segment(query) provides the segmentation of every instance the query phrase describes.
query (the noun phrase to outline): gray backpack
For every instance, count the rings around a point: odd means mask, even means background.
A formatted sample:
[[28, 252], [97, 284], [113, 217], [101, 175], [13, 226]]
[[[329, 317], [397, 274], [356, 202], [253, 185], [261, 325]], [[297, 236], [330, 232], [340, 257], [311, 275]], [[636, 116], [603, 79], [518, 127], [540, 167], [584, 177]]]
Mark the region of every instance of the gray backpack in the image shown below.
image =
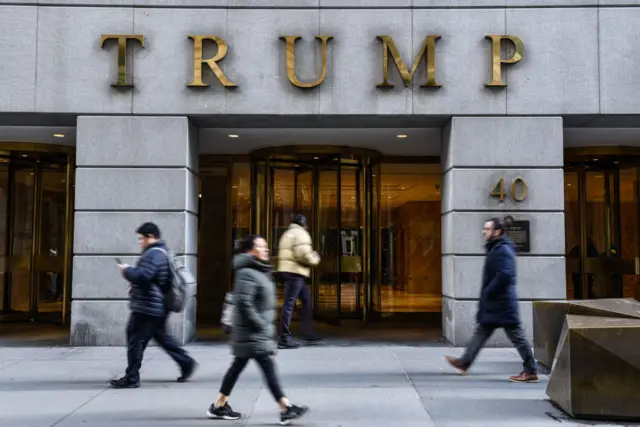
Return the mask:
[[158, 250], [163, 252], [167, 257], [170, 266], [171, 274], [171, 280], [170, 287], [165, 295], [165, 307], [168, 311], [177, 313], [182, 312], [185, 308], [189, 298], [193, 294], [192, 290], [196, 287], [196, 280], [189, 270], [179, 261], [175, 255], [167, 253], [163, 248], [155, 247], [150, 250]]

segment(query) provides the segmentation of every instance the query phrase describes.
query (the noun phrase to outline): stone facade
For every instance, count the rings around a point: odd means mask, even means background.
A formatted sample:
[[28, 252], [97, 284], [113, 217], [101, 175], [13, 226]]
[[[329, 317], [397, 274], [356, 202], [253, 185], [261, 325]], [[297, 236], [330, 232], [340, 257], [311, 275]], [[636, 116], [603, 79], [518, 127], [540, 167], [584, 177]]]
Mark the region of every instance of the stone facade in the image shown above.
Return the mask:
[[[138, 253], [134, 229], [152, 215], [163, 230], [170, 246], [195, 270], [197, 251], [197, 210], [198, 136], [226, 121], [253, 125], [255, 118], [303, 123], [310, 118], [327, 118], [355, 128], [385, 120], [389, 128], [406, 126], [442, 128], [442, 245], [443, 333], [450, 342], [462, 346], [471, 334], [483, 254], [481, 228], [487, 217], [508, 214], [531, 223], [531, 251], [518, 259], [519, 294], [526, 328], [531, 335], [531, 300], [565, 298], [563, 174], [563, 128], [598, 123], [604, 116], [622, 118], [640, 114], [640, 82], [635, 59], [640, 51], [640, 0], [32, 0], [0, 0], [0, 126], [13, 125], [17, 117], [26, 123], [55, 122], [57, 117], [77, 118], [75, 216], [71, 333], [72, 345], [123, 345], [127, 290], [114, 265], [116, 255], [130, 263]], [[389, 76], [395, 88], [376, 88], [382, 80], [382, 47], [377, 35], [391, 35], [409, 70], [427, 35], [437, 35], [435, 73], [440, 88], [423, 88], [427, 68], [421, 63], [407, 88], [392, 64]], [[222, 37], [230, 48], [219, 67], [238, 87], [224, 88], [209, 69], [203, 74], [209, 88], [189, 88], [194, 69], [192, 33]], [[502, 67], [507, 88], [485, 87], [491, 79], [491, 45], [485, 37], [491, 33], [518, 36], [526, 46], [521, 62]], [[296, 47], [296, 76], [303, 81], [316, 81], [321, 68], [319, 35], [329, 35], [326, 78], [320, 86], [304, 91], [287, 80], [285, 46], [280, 36], [301, 35]], [[102, 34], [142, 34], [146, 45], [127, 44], [128, 78], [134, 88], [117, 88], [116, 42], [99, 45]], [[530, 185], [529, 197], [521, 202], [491, 200], [486, 194], [502, 176], [507, 187], [517, 175]], [[170, 320], [182, 343], [194, 336], [195, 307]], [[506, 345], [504, 334], [497, 334], [491, 345]], [[224, 153], [245, 154], [241, 143]], [[198, 130], [192, 123], [205, 117], [206, 126]], [[217, 49], [207, 46], [203, 57], [213, 57]]]
[[[75, 345], [124, 345], [126, 321], [128, 317], [128, 286], [115, 267], [115, 257], [121, 258], [123, 262], [133, 264], [140, 251], [135, 231], [140, 224], [152, 220], [158, 224], [169, 247], [193, 272], [197, 271], [197, 196], [198, 147], [194, 129], [186, 117], [82, 116], [78, 118], [76, 187], [72, 303], [71, 342]], [[179, 314], [170, 314], [170, 325], [181, 343], [193, 338], [195, 331], [195, 294], [186, 310]]]
[[[289, 0], [277, 1], [221, 0], [163, 1], [140, 0], [13, 0], [0, 2], [0, 29], [2, 76], [0, 80], [0, 112], [167, 115], [220, 114], [249, 115], [519, 115], [640, 114], [640, 89], [633, 61], [638, 50], [637, 23], [640, 18], [639, 3], [629, 0], [592, 0], [400, 0], [325, 1]], [[390, 34], [409, 69], [428, 34], [441, 35], [436, 47], [436, 80], [443, 86], [436, 90], [419, 87], [425, 81], [425, 66], [418, 67], [412, 86], [406, 89], [395, 71], [390, 75], [395, 89], [378, 91], [375, 86], [382, 81], [381, 59], [382, 47], [376, 36]], [[186, 88], [193, 77], [193, 43], [188, 37], [191, 33], [222, 36], [230, 48], [219, 67], [238, 88], [223, 88], [209, 70], [204, 73], [210, 88]], [[526, 49], [521, 62], [506, 67], [507, 89], [483, 87], [491, 78], [490, 42], [484, 38], [489, 34], [507, 34], [521, 37]], [[284, 42], [278, 38], [285, 35], [301, 35], [296, 48], [296, 72], [301, 81], [315, 81], [319, 75], [320, 44], [312, 38], [321, 34], [334, 36], [328, 46], [327, 77], [317, 90], [299, 90], [286, 79]], [[145, 48], [130, 42], [128, 49], [129, 79], [137, 86], [131, 90], [115, 90], [109, 85], [116, 80], [116, 43], [99, 44], [101, 34], [144, 34]], [[215, 50], [206, 48], [204, 58], [214, 56]]]
[[[444, 132], [442, 160], [443, 174], [442, 224], [443, 244], [443, 333], [446, 339], [455, 345], [465, 345], [473, 333], [484, 255], [482, 228], [485, 221], [492, 217], [512, 216], [516, 220], [530, 221], [530, 251], [518, 257], [518, 292], [523, 323], [528, 336], [532, 337], [531, 300], [566, 299], [565, 274], [564, 210], [562, 119], [558, 117], [537, 117], [467, 118], [454, 117]], [[512, 198], [509, 185], [516, 177], [522, 177], [525, 182], [535, 183], [535, 193], [519, 202]], [[504, 199], [487, 197], [487, 189], [493, 189], [502, 177], [506, 195]], [[508, 339], [501, 330], [490, 340], [489, 345], [508, 345]], [[531, 152], [530, 146], [537, 146], [536, 153]]]

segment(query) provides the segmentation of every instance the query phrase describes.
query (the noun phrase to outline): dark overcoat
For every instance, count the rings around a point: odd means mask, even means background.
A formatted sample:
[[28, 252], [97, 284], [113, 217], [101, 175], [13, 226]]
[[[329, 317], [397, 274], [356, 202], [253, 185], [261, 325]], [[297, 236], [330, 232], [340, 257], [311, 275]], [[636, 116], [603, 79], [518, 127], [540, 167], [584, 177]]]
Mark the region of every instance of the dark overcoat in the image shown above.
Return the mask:
[[236, 357], [252, 358], [264, 355], [271, 355], [275, 353], [276, 346], [274, 325], [276, 305], [275, 287], [272, 276], [272, 265], [262, 261], [248, 254], [240, 254], [235, 256], [233, 261], [235, 273], [233, 296], [234, 310], [232, 324], [231, 341], [233, 353]]
[[477, 317], [477, 322], [483, 325], [492, 325], [500, 327], [516, 325], [520, 323], [517, 300], [516, 285], [516, 253], [514, 243], [505, 235], [486, 243], [486, 254], [482, 282], [482, 286]]

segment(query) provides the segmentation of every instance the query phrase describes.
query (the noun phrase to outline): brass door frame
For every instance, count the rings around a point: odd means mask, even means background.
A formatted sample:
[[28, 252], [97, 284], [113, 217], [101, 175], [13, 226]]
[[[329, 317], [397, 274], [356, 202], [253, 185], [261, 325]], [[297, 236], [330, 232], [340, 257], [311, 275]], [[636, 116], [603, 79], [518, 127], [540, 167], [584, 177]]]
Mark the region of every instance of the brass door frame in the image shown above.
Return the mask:
[[[15, 203], [13, 191], [15, 170], [21, 166], [33, 169], [34, 177], [33, 193], [32, 244], [29, 264], [30, 268], [29, 281], [30, 279], [29, 311], [21, 315], [4, 314], [0, 321], [22, 321], [27, 320], [48, 321], [38, 313], [39, 294], [39, 281], [38, 275], [40, 271], [37, 267], [42, 233], [42, 211], [40, 206], [42, 202], [42, 170], [49, 164], [64, 164], [65, 178], [65, 216], [63, 220], [65, 227], [63, 262], [62, 272], [63, 276], [62, 289], [61, 320], [53, 323], [69, 324], [71, 295], [70, 289], [72, 266], [74, 184], [75, 172], [75, 164], [74, 147], [49, 144], [25, 143], [14, 143], [0, 143], [0, 157], [8, 158], [8, 182], [6, 231], [5, 242], [5, 280], [1, 285], [8, 289], [7, 284], [11, 279], [12, 261], [12, 254], [14, 214], [13, 204]], [[46, 153], [60, 154], [60, 159], [52, 160], [47, 159]], [[20, 158], [20, 154], [24, 157], [31, 156], [30, 158]], [[10, 293], [5, 298], [12, 298]]]

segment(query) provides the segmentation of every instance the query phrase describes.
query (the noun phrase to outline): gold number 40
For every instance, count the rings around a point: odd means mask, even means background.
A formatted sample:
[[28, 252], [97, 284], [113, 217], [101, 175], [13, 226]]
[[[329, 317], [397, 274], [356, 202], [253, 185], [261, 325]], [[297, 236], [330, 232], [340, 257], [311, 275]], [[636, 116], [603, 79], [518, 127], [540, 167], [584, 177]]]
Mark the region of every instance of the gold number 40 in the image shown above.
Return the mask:
[[[523, 178], [517, 177], [512, 180], [510, 190], [511, 196], [515, 201], [520, 202], [526, 199], [527, 193], [527, 187], [526, 183]], [[490, 194], [493, 197], [499, 198], [500, 202], [503, 202], [505, 198], [505, 190], [504, 179], [505, 178], [501, 177], [498, 182], [493, 189]], [[518, 187], [521, 187], [519, 192]]]

